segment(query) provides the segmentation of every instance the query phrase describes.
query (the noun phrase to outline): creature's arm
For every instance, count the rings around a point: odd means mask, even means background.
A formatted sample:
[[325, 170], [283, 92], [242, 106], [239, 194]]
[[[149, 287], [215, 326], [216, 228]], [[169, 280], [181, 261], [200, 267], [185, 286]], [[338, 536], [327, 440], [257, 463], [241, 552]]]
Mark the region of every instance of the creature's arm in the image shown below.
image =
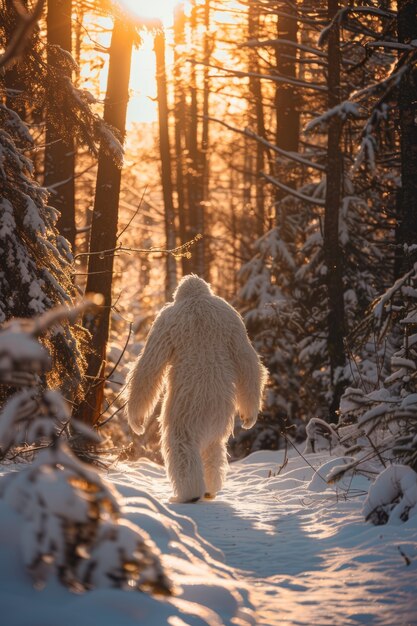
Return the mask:
[[258, 355], [250, 343], [243, 321], [239, 317], [236, 321], [236, 326], [234, 334], [233, 350], [235, 354], [235, 360], [237, 376], [236, 383], [236, 392], [238, 409], [240, 413], [244, 428], [249, 429], [255, 424], [258, 414], [261, 409], [262, 397], [263, 390], [266, 382], [268, 373], [266, 369], [262, 364]]
[[127, 383], [127, 411], [129, 424], [133, 431], [139, 435], [145, 432], [147, 422], [152, 415], [162, 390], [164, 374], [172, 354], [173, 349], [169, 332], [169, 311], [165, 308], [156, 318], [151, 328], [144, 348], [129, 375]]

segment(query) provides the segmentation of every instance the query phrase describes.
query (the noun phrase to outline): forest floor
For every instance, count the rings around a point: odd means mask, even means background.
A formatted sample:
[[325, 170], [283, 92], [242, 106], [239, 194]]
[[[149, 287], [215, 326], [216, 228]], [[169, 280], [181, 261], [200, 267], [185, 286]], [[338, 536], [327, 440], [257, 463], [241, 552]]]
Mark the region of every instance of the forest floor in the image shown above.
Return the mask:
[[232, 568], [232, 574], [241, 585], [248, 587], [255, 610], [256, 622], [259, 626], [336, 625], [372, 624], [398, 626], [417, 624], [417, 517], [399, 525], [390, 524], [377, 527], [365, 522], [361, 511], [369, 483], [366, 478], [358, 476], [346, 479], [344, 484], [326, 485], [322, 471], [316, 472], [330, 457], [324, 453], [303, 457], [294, 451], [283, 468], [284, 451], [256, 453], [231, 466], [226, 485], [216, 500], [187, 505], [169, 504], [170, 487], [163, 469], [146, 461], [139, 462], [125, 472], [112, 476], [116, 483], [133, 484], [138, 483], [171, 510], [194, 520], [201, 536], [222, 551], [226, 564]]
[[[362, 506], [369, 484], [365, 477], [346, 478], [344, 484], [328, 485], [323, 479], [330, 465], [343, 463], [322, 453], [303, 457], [293, 449], [286, 465], [284, 452], [259, 452], [231, 465], [225, 486], [215, 500], [186, 505], [170, 503], [171, 489], [163, 468], [146, 460], [115, 465], [105, 473], [121, 495], [124, 517], [148, 533], [161, 551], [163, 562], [176, 585], [176, 592], [173, 598], [152, 597], [147, 594], [106, 588], [79, 594], [70, 593], [51, 577], [41, 592], [34, 588], [20, 557], [24, 530], [21, 519], [4, 500], [0, 500], [0, 622], [12, 626], [89, 626], [139, 626], [347, 626], [361, 624], [393, 626], [417, 625], [417, 516], [407, 522], [376, 527], [364, 521]], [[10, 466], [0, 469], [3, 474], [20, 467]]]

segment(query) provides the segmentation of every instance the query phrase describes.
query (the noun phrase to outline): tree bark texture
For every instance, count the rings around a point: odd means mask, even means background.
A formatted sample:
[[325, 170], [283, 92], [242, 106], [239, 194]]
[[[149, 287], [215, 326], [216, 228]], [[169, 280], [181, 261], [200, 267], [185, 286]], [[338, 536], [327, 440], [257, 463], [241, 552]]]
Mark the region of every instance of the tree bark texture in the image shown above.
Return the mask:
[[[175, 212], [173, 198], [172, 169], [172, 164], [169, 131], [169, 116], [167, 92], [167, 85], [165, 59], [165, 36], [162, 31], [155, 36], [154, 44], [156, 59], [156, 69], [157, 91], [159, 126], [159, 141], [162, 176], [162, 183], [164, 207], [165, 232], [166, 246], [169, 250], [175, 248], [176, 243]], [[176, 267], [176, 259], [170, 254], [166, 254], [166, 270], [165, 289], [166, 301], [170, 300], [177, 284]]]
[[[203, 235], [207, 235], [207, 215], [206, 208], [209, 196], [209, 120], [210, 98], [210, 69], [208, 66], [210, 62], [212, 45], [210, 29], [211, 0], [205, 0], [204, 7], [204, 51], [203, 56], [204, 60], [203, 75], [202, 129], [201, 134], [200, 167], [201, 182], [200, 195], [197, 224], [197, 231]], [[209, 281], [209, 257], [208, 252], [207, 239], [203, 236], [197, 251], [197, 264], [201, 276]]]
[[[174, 105], [175, 131], [175, 184], [177, 195], [180, 243], [185, 244], [189, 238], [189, 234], [188, 213], [189, 213], [186, 180], [187, 157], [186, 152], [186, 103], [183, 77], [182, 72], [183, 56], [182, 51], [185, 41], [185, 24], [184, 3], [178, 3], [175, 8], [174, 21]], [[190, 272], [190, 260], [185, 256], [181, 258], [182, 274], [185, 275]]]
[[[199, 113], [209, 105], [204, 102], [205, 95], [203, 87], [203, 103], [199, 102], [198, 93], [198, 81], [196, 65], [192, 64], [190, 79], [190, 102], [188, 112], [187, 147], [188, 162], [187, 173], [187, 179], [189, 210], [189, 229], [190, 237], [194, 238], [198, 233], [204, 237], [196, 243], [193, 249], [190, 270], [203, 278], [207, 278], [206, 257], [205, 249], [206, 243], [204, 238], [205, 224], [204, 172], [203, 167], [202, 144], [200, 144], [200, 125], [198, 121]], [[198, 5], [193, 0], [190, 20], [191, 40], [195, 43], [198, 23]], [[208, 131], [202, 131], [202, 136], [208, 137]], [[207, 63], [207, 56], [205, 51], [204, 56]], [[210, 14], [205, 12], [205, 17]]]
[[[300, 114], [298, 108], [298, 92], [293, 85], [285, 83], [277, 83], [275, 93], [276, 133], [275, 143], [277, 147], [287, 151], [294, 152], [298, 151], [300, 128]], [[276, 74], [290, 78], [297, 78], [297, 61], [295, 48], [285, 44], [286, 41], [297, 42], [298, 36], [297, 6], [284, 3], [280, 6], [282, 13], [278, 15], [277, 30], [277, 36], [278, 42], [275, 49], [276, 65]], [[279, 201], [286, 195], [285, 191], [275, 188], [274, 192], [276, 207], [276, 222], [278, 226], [284, 222], [286, 218]], [[282, 181], [283, 177], [278, 160], [275, 169], [275, 177], [291, 187], [292, 183], [288, 176], [288, 171], [284, 170], [286, 179]]]
[[[61, 215], [57, 225], [60, 232], [71, 244], [72, 248], [75, 248], [76, 229], [75, 206], [75, 143], [70, 133], [66, 133], [64, 138], [63, 133], [56, 129], [50, 117], [46, 111], [46, 138], [44, 184], [51, 192], [51, 204], [60, 211]], [[71, 18], [72, 0], [48, 0], [47, 11], [48, 62], [51, 58], [51, 46], [58, 46], [71, 53], [72, 45], [72, 22]]]
[[[406, 264], [406, 256], [400, 246], [417, 244], [417, 73], [412, 64], [403, 76], [399, 86], [399, 113], [401, 157], [401, 187], [399, 191], [398, 214], [399, 225], [398, 232], [399, 236], [398, 240], [399, 246], [397, 261], [396, 274], [398, 275], [409, 269]], [[398, 35], [398, 42], [407, 44], [417, 39], [417, 0], [399, 0], [397, 21]], [[407, 63], [406, 57], [403, 62]]]
[[[332, 392], [332, 400], [330, 408], [330, 421], [337, 421], [336, 412], [338, 408], [344, 385], [340, 375], [345, 363], [344, 338], [345, 332], [344, 295], [343, 282], [343, 265], [342, 252], [339, 241], [339, 216], [342, 197], [343, 183], [343, 158], [341, 148], [341, 142], [343, 123], [340, 117], [336, 115], [330, 121], [328, 132], [327, 165], [327, 177], [323, 239], [324, 259], [327, 271], [326, 278], [328, 301], [328, 339], [327, 346], [329, 355]], [[340, 32], [339, 25], [335, 22], [330, 30], [328, 45], [328, 105], [329, 109], [341, 102], [340, 83], [341, 58], [340, 51]], [[328, 18], [330, 22], [339, 9], [339, 0], [328, 0]]]
[[[87, 282], [86, 291], [100, 293], [104, 295], [104, 304], [99, 314], [85, 316], [84, 324], [92, 334], [92, 344], [93, 352], [89, 360], [87, 374], [93, 382], [84, 402], [78, 412], [78, 418], [87, 423], [94, 425], [100, 417], [104, 391], [103, 371], [105, 362], [112, 302], [112, 280], [114, 256], [114, 250], [117, 244], [118, 209], [121, 179], [121, 172], [110, 155], [100, 147], [94, 206], [91, 229]], [[109, 70], [103, 119], [117, 129], [123, 137], [125, 133], [126, 114], [129, 95], [129, 84], [131, 60], [134, 33], [131, 27], [116, 19], [113, 30], [109, 54]]]
[[[298, 151], [300, 128], [299, 112], [297, 105], [297, 92], [293, 85], [282, 83], [277, 83], [275, 94], [276, 124], [276, 145], [280, 148], [289, 151]], [[297, 62], [295, 48], [285, 45], [285, 41], [297, 42], [298, 24], [296, 17], [296, 7], [292, 8], [288, 2], [282, 7], [282, 14], [278, 16], [277, 29], [277, 39], [284, 41], [276, 45], [276, 74], [290, 78], [296, 78], [297, 72]]]
[[[266, 147], [259, 142], [256, 142], [255, 181], [255, 194], [256, 230], [259, 237], [263, 235], [265, 231], [265, 207], [264, 180], [259, 174], [264, 170], [266, 157]], [[250, 103], [249, 119], [250, 125], [254, 124], [258, 135], [266, 139], [265, 119], [264, 112], [262, 88], [262, 81], [252, 77], [249, 79]], [[248, 8], [248, 40], [255, 39], [259, 36], [259, 5], [254, 0], [250, 0]], [[249, 73], [260, 74], [260, 69], [256, 50], [249, 49]]]

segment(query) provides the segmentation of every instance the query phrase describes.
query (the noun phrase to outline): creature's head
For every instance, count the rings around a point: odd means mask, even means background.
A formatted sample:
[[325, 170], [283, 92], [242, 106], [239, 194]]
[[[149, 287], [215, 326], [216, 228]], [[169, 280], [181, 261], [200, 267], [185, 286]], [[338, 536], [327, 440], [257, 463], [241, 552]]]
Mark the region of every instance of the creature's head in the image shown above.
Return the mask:
[[195, 274], [190, 274], [183, 277], [174, 293], [174, 300], [177, 301], [187, 298], [193, 298], [203, 296], [214, 295], [209, 284]]

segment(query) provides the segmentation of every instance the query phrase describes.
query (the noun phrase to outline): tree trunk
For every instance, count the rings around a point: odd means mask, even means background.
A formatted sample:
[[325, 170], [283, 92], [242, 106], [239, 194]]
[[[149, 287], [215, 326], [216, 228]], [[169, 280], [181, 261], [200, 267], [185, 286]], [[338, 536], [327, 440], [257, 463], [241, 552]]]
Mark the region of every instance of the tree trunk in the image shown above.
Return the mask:
[[[169, 117], [167, 93], [167, 86], [165, 60], [165, 36], [162, 31], [155, 36], [154, 43], [156, 59], [156, 70], [157, 92], [159, 124], [159, 136], [160, 152], [162, 175], [162, 187], [163, 191], [166, 247], [172, 250], [176, 244], [175, 219], [175, 212], [173, 200], [172, 171], [172, 165], [169, 132]], [[170, 254], [166, 254], [166, 272], [165, 289], [166, 301], [170, 300], [177, 284], [176, 267], [176, 259]]]
[[[264, 179], [260, 177], [260, 172], [264, 171], [266, 151], [265, 146], [257, 140], [256, 145], [255, 178], [255, 183], [256, 195], [255, 200], [256, 222], [256, 230], [259, 237], [263, 235], [265, 231], [265, 208]], [[255, 124], [257, 134], [266, 139], [265, 119], [264, 112], [262, 88], [262, 81], [252, 77], [249, 80], [249, 89], [251, 97], [249, 118], [250, 124]], [[259, 4], [253, 0], [250, 0], [248, 10], [248, 40], [257, 39], [259, 34]], [[258, 59], [256, 51], [249, 49], [249, 72], [259, 74], [260, 70]]]
[[[333, 422], [337, 421], [337, 411], [345, 383], [341, 377], [341, 369], [345, 364], [344, 340], [345, 328], [342, 253], [339, 241], [339, 215], [342, 197], [343, 181], [343, 158], [341, 148], [341, 140], [343, 125], [341, 118], [336, 115], [331, 118], [328, 131], [327, 166], [327, 177], [323, 239], [324, 259], [327, 270], [326, 279], [329, 311], [328, 316], [328, 340], [327, 344], [330, 362], [332, 397], [329, 419]], [[328, 49], [328, 108], [330, 109], [340, 103], [341, 99], [340, 86], [340, 32], [339, 25], [335, 21], [329, 34]], [[328, 20], [332, 20], [339, 8], [339, 0], [328, 0]]]
[[[396, 271], [398, 275], [409, 269], [406, 265], [406, 260], [403, 248], [404, 244], [413, 245], [417, 244], [417, 113], [417, 71], [411, 66], [409, 71], [402, 77], [399, 88], [399, 111], [401, 158], [401, 188], [399, 192], [398, 210], [399, 232], [398, 243], [400, 244], [396, 261]], [[397, 24], [398, 32], [398, 42], [407, 44], [417, 39], [417, 0], [399, 0]]]
[[86, 9], [82, 3], [76, 3], [75, 10], [76, 12], [74, 28], [74, 50], [73, 54], [77, 67], [75, 71], [74, 84], [79, 87], [80, 81], [81, 59], [81, 54], [82, 40], [84, 33], [84, 17]]
[[[299, 112], [297, 105], [298, 97], [297, 92], [292, 85], [284, 83], [277, 83], [275, 93], [276, 133], [276, 146], [287, 151], [298, 151], [300, 128]], [[298, 30], [297, 13], [295, 4], [288, 7], [286, 3], [282, 8], [282, 14], [278, 15], [277, 30], [277, 39], [285, 42], [279, 43], [275, 47], [276, 67], [276, 74], [290, 78], [297, 78], [297, 64], [296, 53], [293, 47], [286, 45], [285, 41], [297, 42]], [[274, 192], [276, 209], [276, 225], [281, 225], [285, 222], [286, 216], [280, 201], [287, 193], [277, 187]], [[278, 180], [283, 178], [278, 161], [275, 175]], [[285, 178], [283, 182], [287, 185], [292, 186], [291, 180], [288, 180], [287, 170], [284, 168]]]
[[[104, 295], [104, 304], [99, 314], [89, 315], [84, 318], [84, 324], [92, 334], [92, 346], [93, 352], [89, 359], [87, 374], [93, 382], [84, 402], [79, 409], [76, 417], [89, 424], [94, 425], [100, 416], [104, 390], [103, 368], [104, 370], [112, 301], [112, 278], [115, 247], [117, 243], [118, 210], [121, 176], [121, 171], [104, 149], [100, 148], [93, 215], [91, 229], [87, 284], [86, 291], [100, 293]], [[109, 56], [109, 70], [103, 119], [117, 129], [124, 137], [127, 107], [129, 96], [129, 85], [131, 58], [134, 35], [131, 27], [116, 19], [113, 30]]]
[[[197, 76], [196, 66], [192, 63], [191, 67], [190, 86], [190, 95], [189, 116], [187, 138], [187, 149], [188, 157], [187, 178], [189, 209], [189, 220], [188, 218], [190, 236], [193, 238], [198, 234], [204, 235], [204, 208], [202, 204], [203, 196], [203, 179], [201, 165], [201, 157], [199, 143], [199, 126], [198, 122], [199, 110]], [[204, 238], [197, 242], [193, 249], [192, 257], [190, 267], [191, 271], [203, 277], [205, 273], [204, 260], [205, 255], [204, 250], [205, 243]], [[197, 30], [198, 21], [197, 16], [197, 3], [193, 0], [192, 5], [190, 24], [192, 44], [194, 43]]]
[[[201, 179], [200, 194], [198, 209], [197, 230], [203, 235], [205, 234], [207, 217], [206, 212], [206, 207], [209, 197], [209, 128], [210, 70], [209, 66], [211, 54], [210, 17], [211, 5], [210, 0], [205, 0], [204, 9], [204, 58], [203, 79], [202, 127], [200, 156], [199, 160], [200, 174]], [[207, 241], [204, 237], [200, 242], [197, 251], [197, 262], [199, 273], [203, 278], [209, 280], [209, 261], [207, 245]]]
[[[277, 83], [275, 94], [276, 124], [276, 146], [285, 150], [297, 152], [298, 148], [300, 128], [299, 112], [297, 106], [297, 93], [292, 84]], [[293, 47], [279, 43], [275, 48], [276, 64], [276, 71], [278, 75], [296, 79], [297, 69], [296, 53]], [[298, 25], [296, 17], [296, 8], [286, 3], [282, 9], [283, 14], [278, 16], [277, 31], [277, 39], [297, 42]]]
[[[186, 122], [186, 107], [184, 86], [184, 82], [181, 71], [183, 60], [182, 48], [185, 42], [185, 20], [184, 7], [183, 3], [179, 3], [175, 8], [174, 21], [174, 107], [175, 129], [175, 144], [176, 186], [178, 209], [180, 243], [184, 245], [189, 239], [188, 208], [188, 202], [186, 182]], [[181, 260], [182, 270], [184, 276], [190, 272], [190, 262], [188, 258], [183, 256]]]
[[[61, 215], [57, 225], [60, 232], [71, 244], [72, 248], [75, 248], [76, 227], [75, 210], [75, 143], [70, 133], [65, 139], [55, 127], [47, 111], [46, 116], [46, 138], [44, 184], [51, 192], [51, 204], [60, 211]], [[49, 0], [47, 12], [47, 40], [49, 46], [58, 46], [71, 53], [72, 43], [71, 13], [72, 9], [72, 0]], [[52, 55], [48, 48], [48, 64]]]

